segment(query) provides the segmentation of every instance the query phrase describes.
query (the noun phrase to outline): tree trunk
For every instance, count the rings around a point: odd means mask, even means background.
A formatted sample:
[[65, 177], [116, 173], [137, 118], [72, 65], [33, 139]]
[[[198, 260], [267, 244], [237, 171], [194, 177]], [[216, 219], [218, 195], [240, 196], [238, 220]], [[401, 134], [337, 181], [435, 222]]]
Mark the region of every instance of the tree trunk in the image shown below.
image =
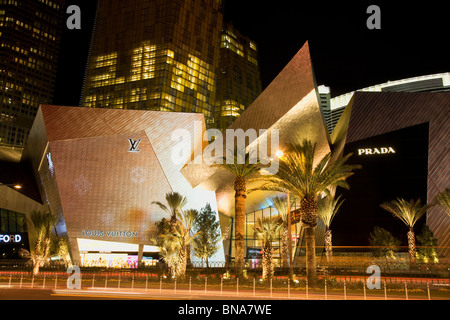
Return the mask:
[[326, 254], [327, 264], [330, 264], [332, 259], [332, 231], [329, 229], [327, 229], [325, 233], [325, 244]]
[[45, 261], [49, 255], [50, 251], [51, 240], [50, 236], [52, 235], [48, 235], [45, 239], [44, 242], [44, 246], [42, 256], [42, 260]]
[[181, 248], [180, 248], [176, 259], [174, 269], [175, 267], [175, 274], [177, 279], [184, 278], [186, 271], [186, 263], [187, 259], [186, 254], [186, 248], [185, 246], [181, 246]]
[[283, 268], [287, 268], [289, 267], [288, 260], [289, 255], [288, 254], [288, 229], [288, 223], [284, 221], [283, 225], [282, 244], [281, 252], [282, 264]]
[[177, 277], [177, 272], [178, 272], [176, 264], [172, 263], [169, 265], [168, 263], [168, 271], [172, 279], [178, 278]]
[[49, 236], [42, 239], [38, 237], [36, 244], [34, 254], [35, 258], [33, 260], [34, 263], [33, 268], [33, 274], [36, 275], [40, 272], [39, 271], [40, 267], [43, 266], [49, 254], [50, 248], [51, 239], [50, 236]]
[[238, 274], [240, 274], [244, 267], [244, 244], [245, 222], [245, 200], [246, 196], [245, 194], [245, 190], [237, 190], [235, 196], [235, 256], [236, 266]]
[[262, 264], [262, 279], [265, 280], [269, 279], [273, 277], [274, 270], [272, 258], [272, 247], [270, 242], [266, 240], [266, 242], [263, 249]]
[[41, 263], [39, 258], [33, 261], [34, 262], [33, 269], [33, 275], [37, 275], [39, 273], [40, 265]]
[[317, 278], [316, 266], [315, 243], [315, 228], [306, 227], [305, 230], [306, 255], [306, 268], [307, 278], [310, 286], [314, 286], [316, 282]]
[[318, 206], [317, 202], [314, 198], [313, 196], [305, 196], [304, 198], [300, 200], [300, 208], [301, 220], [305, 228], [314, 228], [317, 226], [318, 218]]
[[307, 277], [310, 284], [313, 285], [315, 284], [317, 279], [316, 266], [315, 243], [315, 229], [317, 225], [318, 217], [318, 205], [316, 199], [312, 195], [308, 195], [300, 200], [300, 206], [301, 220], [305, 230], [306, 256], [306, 265]]
[[190, 266], [191, 264], [191, 246], [189, 242], [188, 245], [187, 243], [185, 247], [186, 253], [186, 266]]
[[169, 222], [170, 233], [175, 233], [175, 231], [176, 225], [178, 220], [177, 219], [176, 214], [173, 214], [170, 219]]
[[36, 275], [39, 273], [40, 264], [41, 246], [41, 238], [38, 236], [34, 250], [32, 253], [33, 259], [32, 257], [33, 265], [33, 274]]
[[410, 261], [411, 263], [415, 263], [416, 261], [416, 249], [415, 240], [415, 236], [413, 228], [410, 228], [409, 232], [407, 234], [409, 250]]

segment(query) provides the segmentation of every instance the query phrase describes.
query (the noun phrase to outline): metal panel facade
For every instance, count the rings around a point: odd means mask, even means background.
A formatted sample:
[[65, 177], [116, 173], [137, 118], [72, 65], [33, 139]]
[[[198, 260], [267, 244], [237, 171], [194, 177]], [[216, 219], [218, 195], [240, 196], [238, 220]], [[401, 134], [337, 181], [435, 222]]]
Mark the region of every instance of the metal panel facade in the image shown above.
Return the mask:
[[[50, 205], [51, 211], [63, 218], [58, 226], [58, 232], [68, 235], [74, 260], [80, 260], [77, 239], [81, 238], [147, 245], [151, 244], [150, 240], [156, 233], [155, 223], [164, 217], [169, 218], [158, 206], [152, 205], [152, 201], [164, 201], [167, 192], [176, 191], [190, 199], [187, 208], [200, 209], [208, 203], [216, 210], [214, 192], [195, 191], [179, 172], [185, 162], [189, 161], [191, 154], [185, 155], [184, 163], [175, 164], [171, 158], [171, 149], [174, 144], [171, 134], [175, 129], [184, 129], [191, 137], [189, 145], [202, 148], [202, 133], [206, 129], [202, 114], [174, 113], [133, 110], [93, 109], [73, 107], [51, 106], [41, 106], [40, 115], [35, 122], [32, 139], [41, 142], [48, 142], [45, 148], [43, 143], [37, 148], [29, 146], [26, 154], [32, 161], [42, 188], [43, 197]], [[194, 135], [194, 130], [201, 131]], [[218, 260], [223, 260], [219, 253]]]
[[[351, 112], [346, 142], [348, 143], [428, 122], [429, 128], [428, 173], [428, 190], [427, 194], [428, 202], [431, 202], [438, 193], [449, 187], [450, 175], [449, 165], [450, 161], [449, 147], [450, 141], [450, 121], [449, 117], [450, 103], [450, 93], [402, 93], [386, 92], [382, 93], [356, 92], [350, 105]], [[442, 207], [435, 206], [427, 211], [427, 224], [438, 240], [438, 244], [442, 247], [440, 253], [446, 257], [450, 256], [450, 220]]]

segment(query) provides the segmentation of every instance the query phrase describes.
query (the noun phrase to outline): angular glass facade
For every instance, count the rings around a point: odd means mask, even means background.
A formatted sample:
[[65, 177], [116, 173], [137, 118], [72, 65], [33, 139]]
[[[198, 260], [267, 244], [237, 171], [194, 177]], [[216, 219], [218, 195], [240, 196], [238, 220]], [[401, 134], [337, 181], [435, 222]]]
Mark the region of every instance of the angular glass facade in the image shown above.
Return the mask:
[[[174, 145], [170, 133], [178, 130], [186, 130], [194, 139], [189, 147], [202, 147], [201, 137], [206, 129], [203, 114], [108, 109], [101, 109], [59, 106], [41, 106], [24, 152], [23, 160], [31, 163], [38, 180], [43, 201], [58, 219], [56, 230], [58, 235], [69, 240], [72, 260], [79, 262], [81, 260], [92, 266], [92, 256], [86, 255], [103, 251], [120, 251], [122, 257], [137, 259], [139, 254], [151, 254], [151, 239], [156, 233], [156, 222], [168, 215], [152, 202], [163, 200], [168, 192], [177, 191], [188, 199], [187, 208], [199, 210], [209, 203], [214, 207], [215, 203], [214, 192], [194, 190], [179, 171], [190, 158], [190, 153], [184, 154], [181, 163], [173, 161], [171, 151]], [[219, 250], [215, 259], [223, 261], [223, 251]], [[199, 123], [203, 133], [195, 135]], [[109, 242], [114, 249], [105, 249]]]
[[0, 233], [17, 233], [15, 232], [22, 233], [27, 232], [27, 228], [25, 214], [16, 212], [10, 210], [4, 209], [0, 209]]

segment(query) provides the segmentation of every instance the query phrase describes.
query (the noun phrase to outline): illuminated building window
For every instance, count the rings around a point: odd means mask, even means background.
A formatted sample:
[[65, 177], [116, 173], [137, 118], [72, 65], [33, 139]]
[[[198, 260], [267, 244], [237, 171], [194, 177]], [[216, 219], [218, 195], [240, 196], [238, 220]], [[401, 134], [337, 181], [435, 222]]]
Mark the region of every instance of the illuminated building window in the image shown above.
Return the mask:
[[[211, 110], [214, 103], [216, 75], [210, 64], [194, 55], [180, 56], [176, 49], [169, 48], [165, 45], [155, 45], [145, 40], [139, 46], [132, 49], [128, 52], [130, 67], [127, 71], [123, 66], [125, 59], [122, 53], [120, 57], [115, 53], [96, 57], [91, 63], [89, 80], [90, 84], [85, 87], [90, 96], [100, 94], [104, 95], [105, 90], [114, 90], [113, 97], [126, 96], [122, 104], [116, 98], [108, 104], [114, 107], [122, 106], [124, 108], [140, 108], [165, 111], [186, 111], [191, 112], [198, 107], [202, 107], [197, 111], [205, 113], [205, 117], [212, 117]], [[132, 87], [148, 88], [155, 93], [149, 95], [135, 92], [125, 86], [120, 86], [126, 83], [133, 83]], [[101, 103], [98, 98], [95, 102], [84, 98], [85, 106], [98, 107], [103, 107], [107, 104]], [[115, 77], [120, 71], [125, 73], [123, 77]], [[155, 82], [140, 82], [154, 78]], [[167, 85], [160, 85], [162, 80]], [[103, 87], [114, 85], [110, 88], [103, 88]]]
[[221, 108], [221, 116], [224, 117], [239, 117], [240, 113], [244, 110], [244, 105], [240, 104], [233, 100], [225, 100]]
[[235, 38], [232, 37], [227, 34], [223, 34], [221, 38], [221, 42], [220, 47], [229, 49], [241, 56], [244, 57], [243, 46], [243, 45], [238, 43]]
[[249, 55], [248, 56], [248, 61], [249, 61], [254, 64], [257, 65], [258, 65], [258, 61], [254, 58]]
[[113, 54], [106, 55], [102, 55], [97, 57], [96, 60], [98, 62], [112, 59], [116, 59], [117, 57], [117, 53], [111, 53]]

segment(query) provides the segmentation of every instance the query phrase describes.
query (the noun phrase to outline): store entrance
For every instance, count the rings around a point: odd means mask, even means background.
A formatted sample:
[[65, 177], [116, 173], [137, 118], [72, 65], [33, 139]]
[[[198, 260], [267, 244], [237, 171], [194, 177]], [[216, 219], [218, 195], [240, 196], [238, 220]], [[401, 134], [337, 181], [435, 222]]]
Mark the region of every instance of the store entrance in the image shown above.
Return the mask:
[[79, 237], [78, 242], [81, 261], [81, 266], [86, 267], [120, 268], [137, 268], [143, 266], [156, 266], [159, 259], [159, 248], [154, 246], [144, 245], [143, 249], [141, 262], [139, 263], [138, 245], [136, 244], [123, 243], [85, 239], [80, 239]]

